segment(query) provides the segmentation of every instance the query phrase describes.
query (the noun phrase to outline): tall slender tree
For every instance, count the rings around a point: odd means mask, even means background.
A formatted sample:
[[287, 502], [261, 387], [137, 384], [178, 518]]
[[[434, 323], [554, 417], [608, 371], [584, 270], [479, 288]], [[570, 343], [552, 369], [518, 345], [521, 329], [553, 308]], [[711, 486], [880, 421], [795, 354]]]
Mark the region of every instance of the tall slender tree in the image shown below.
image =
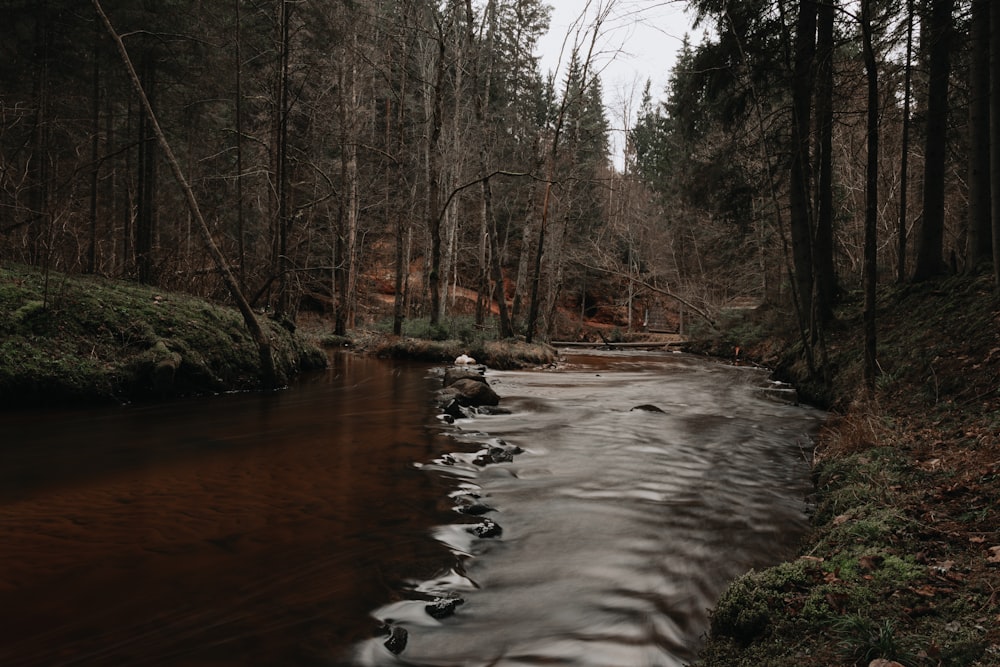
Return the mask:
[[870, 392], [874, 391], [877, 372], [876, 347], [877, 343], [876, 318], [877, 256], [878, 189], [879, 175], [879, 142], [880, 92], [878, 82], [878, 61], [875, 53], [872, 20], [872, 0], [861, 0], [861, 29], [863, 44], [863, 55], [867, 80], [866, 177], [865, 194], [864, 253], [864, 373], [865, 384]]
[[951, 49], [954, 0], [930, 0], [930, 11], [925, 17], [922, 29], [922, 38], [926, 40], [929, 53], [924, 172], [923, 179], [923, 210], [917, 243], [917, 253], [913, 279], [918, 282], [946, 272], [946, 265], [944, 259], [945, 197], [948, 100], [949, 80], [951, 69]]
[[800, 320], [807, 329], [813, 315], [812, 295], [814, 282], [813, 266], [811, 191], [810, 173], [812, 101], [817, 22], [817, 8], [815, 0], [799, 0], [795, 36], [794, 66], [792, 80], [792, 99], [790, 177], [790, 225], [795, 275], [796, 293]]
[[816, 194], [816, 226], [813, 250], [817, 300], [817, 317], [822, 325], [833, 319], [833, 310], [838, 294], [838, 278], [834, 261], [833, 164], [833, 135], [834, 57], [835, 53], [834, 34], [835, 15], [838, 9], [836, 0], [828, 0], [818, 4], [816, 100], [816, 116], [818, 179]]
[[984, 263], [992, 259], [992, 235], [990, 213], [989, 97], [990, 23], [990, 2], [986, 0], [973, 0], [970, 25], [971, 39], [969, 61], [969, 136], [968, 215], [966, 260], [968, 268], [974, 271], [979, 270]]
[[903, 109], [900, 166], [900, 192], [897, 222], [897, 242], [896, 246], [897, 282], [902, 283], [906, 280], [907, 236], [908, 214], [910, 138], [911, 120], [913, 35], [914, 21], [914, 0], [907, 0], [906, 9], [906, 38], [904, 72]]

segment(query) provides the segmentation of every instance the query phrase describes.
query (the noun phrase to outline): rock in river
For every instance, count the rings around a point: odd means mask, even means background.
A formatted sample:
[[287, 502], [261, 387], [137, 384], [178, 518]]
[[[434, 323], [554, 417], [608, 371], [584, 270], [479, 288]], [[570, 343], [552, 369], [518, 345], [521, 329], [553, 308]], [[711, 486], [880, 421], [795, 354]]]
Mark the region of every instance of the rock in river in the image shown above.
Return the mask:
[[499, 404], [499, 396], [486, 383], [470, 378], [464, 378], [456, 381], [438, 392], [439, 405], [446, 406], [454, 400], [461, 407], [495, 406]]

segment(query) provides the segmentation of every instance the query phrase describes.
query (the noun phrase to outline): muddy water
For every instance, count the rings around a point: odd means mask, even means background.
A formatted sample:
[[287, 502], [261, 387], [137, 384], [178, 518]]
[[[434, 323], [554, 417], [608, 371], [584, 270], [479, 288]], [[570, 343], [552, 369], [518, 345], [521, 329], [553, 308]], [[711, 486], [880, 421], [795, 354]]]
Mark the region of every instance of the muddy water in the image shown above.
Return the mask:
[[[435, 474], [454, 477], [456, 508], [473, 501], [495, 509], [485, 515], [503, 529], [500, 537], [480, 538], [469, 533], [469, 516], [438, 527], [434, 534], [454, 552], [457, 566], [437, 577], [412, 583], [411, 598], [380, 607], [375, 616], [407, 630], [407, 648], [396, 658], [375, 638], [356, 647], [354, 661], [368, 665], [552, 666], [679, 666], [692, 659], [707, 622], [706, 612], [728, 581], [746, 570], [790, 556], [803, 530], [809, 438], [822, 416], [816, 411], [772, 400], [777, 393], [761, 371], [711, 364], [678, 355], [619, 354], [570, 358], [571, 365], [559, 373], [490, 372], [490, 381], [513, 413], [458, 420], [454, 451], [425, 466]], [[511, 461], [483, 466], [472, 452], [491, 445], [524, 450]], [[435, 621], [425, 610], [427, 598], [461, 598], [454, 616]]]
[[[239, 395], [116, 410], [0, 415], [0, 665], [602, 665], [683, 665], [705, 627], [705, 612], [729, 578], [788, 555], [802, 529], [807, 477], [804, 450], [821, 414], [766, 398], [764, 374], [668, 355], [615, 354], [571, 357], [560, 372], [489, 372], [489, 379], [512, 414], [476, 417], [448, 426], [435, 421], [428, 400], [437, 383], [426, 366], [390, 364], [351, 356], [337, 357], [333, 368], [274, 396]], [[500, 537], [480, 538], [469, 531], [485, 518], [458, 514], [452, 506], [473, 501], [494, 508], [485, 515], [503, 528]], [[476, 450], [502, 441], [524, 450], [509, 463], [475, 465]], [[407, 647], [396, 657], [372, 634], [382, 622], [407, 630]], [[428, 599], [461, 597], [455, 615], [437, 620], [424, 611]], [[631, 411], [638, 404], [653, 404], [665, 412]]]

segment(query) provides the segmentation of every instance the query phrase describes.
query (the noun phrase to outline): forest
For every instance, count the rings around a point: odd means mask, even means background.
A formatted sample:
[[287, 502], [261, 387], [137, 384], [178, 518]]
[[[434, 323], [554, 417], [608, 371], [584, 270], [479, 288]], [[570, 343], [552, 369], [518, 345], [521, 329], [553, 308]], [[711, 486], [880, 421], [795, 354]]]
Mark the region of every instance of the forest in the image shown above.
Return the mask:
[[[1000, 271], [1000, 7], [985, 0], [691, 0], [684, 3], [701, 33], [685, 43], [665, 91], [647, 88], [621, 128], [611, 128], [600, 75], [609, 54], [600, 48], [614, 18], [642, 15], [640, 3], [597, 0], [565, 37], [564, 74], [541, 71], [536, 45], [549, 26], [550, 9], [542, 0], [148, 1], [5, 0], [0, 43], [0, 260], [129, 280], [239, 304], [248, 318], [264, 311], [294, 321], [303, 310], [327, 314], [338, 334], [386, 317], [397, 335], [407, 319], [467, 314], [502, 338], [548, 339], [577, 333], [584, 316], [635, 331], [657, 309], [676, 327], [681, 312], [708, 323], [732, 303], [770, 304], [791, 315], [810, 359], [845, 294], [865, 294], [870, 378], [875, 376], [875, 288], [880, 283], [923, 281], [946, 274]], [[609, 136], [615, 130], [626, 136], [622, 163], [612, 160]]]

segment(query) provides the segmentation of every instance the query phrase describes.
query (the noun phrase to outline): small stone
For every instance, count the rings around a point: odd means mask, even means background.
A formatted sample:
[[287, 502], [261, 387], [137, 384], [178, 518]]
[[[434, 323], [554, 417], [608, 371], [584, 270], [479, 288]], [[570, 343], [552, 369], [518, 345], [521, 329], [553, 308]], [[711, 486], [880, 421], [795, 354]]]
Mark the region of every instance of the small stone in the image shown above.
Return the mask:
[[399, 626], [390, 626], [388, 629], [389, 633], [389, 637], [383, 642], [385, 647], [391, 652], [398, 655], [405, 649], [408, 638], [408, 633], [406, 629]]
[[434, 618], [439, 619], [445, 618], [454, 614], [458, 606], [465, 602], [462, 598], [453, 597], [451, 598], [437, 598], [433, 601], [425, 605], [425, 611]]
[[477, 537], [484, 538], [500, 537], [502, 533], [502, 527], [494, 521], [488, 518], [471, 528], [471, 530]]
[[481, 502], [473, 502], [467, 505], [461, 505], [456, 508], [460, 513], [472, 516], [480, 516], [496, 510], [494, 508]]

